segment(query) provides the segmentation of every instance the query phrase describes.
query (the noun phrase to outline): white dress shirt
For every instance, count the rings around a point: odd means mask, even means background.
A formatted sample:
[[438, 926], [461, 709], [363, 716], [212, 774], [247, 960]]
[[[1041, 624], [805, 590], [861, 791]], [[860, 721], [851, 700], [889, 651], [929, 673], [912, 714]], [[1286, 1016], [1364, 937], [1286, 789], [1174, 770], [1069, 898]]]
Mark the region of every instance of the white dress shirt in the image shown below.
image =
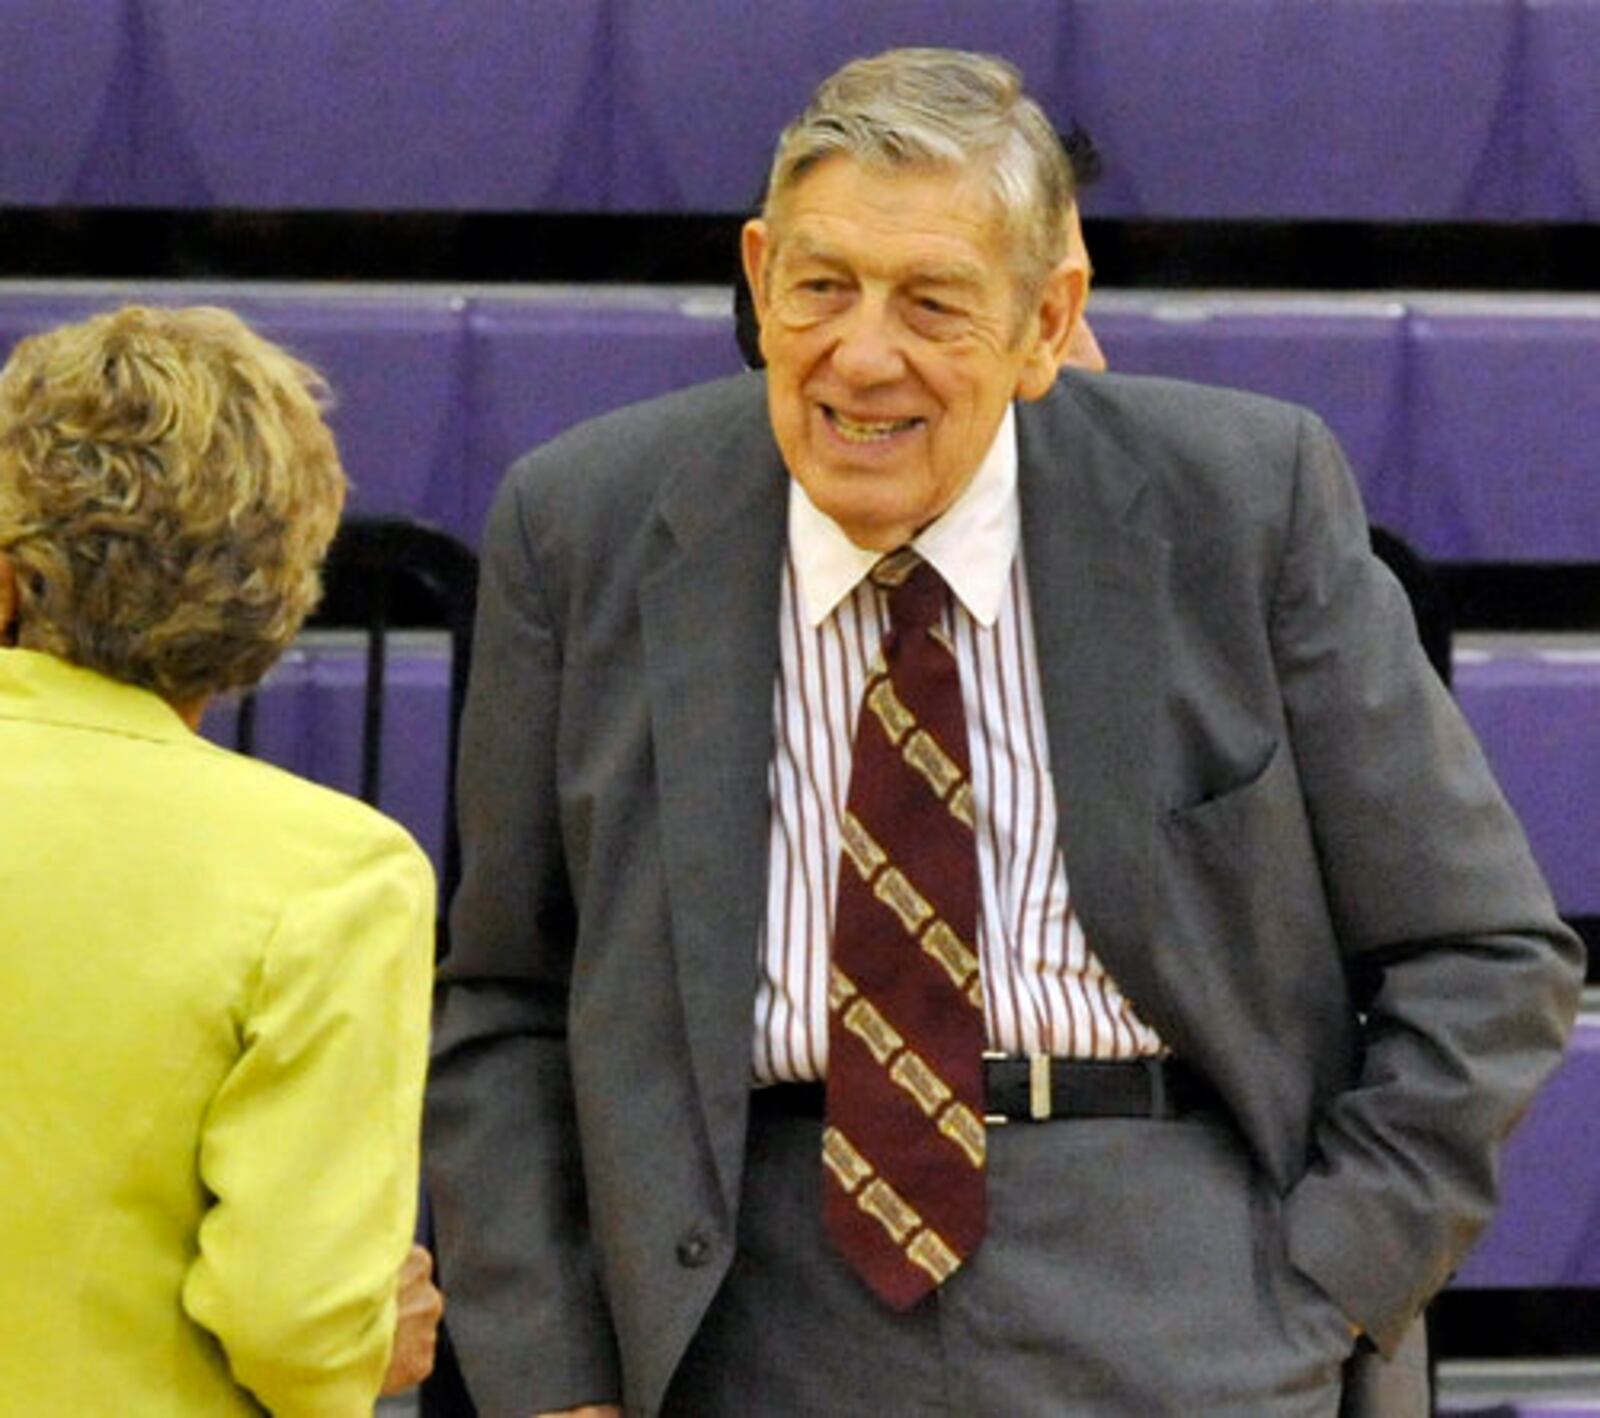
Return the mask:
[[[959, 499], [912, 542], [954, 592], [947, 623], [956, 647], [971, 755], [980, 893], [977, 930], [989, 1047], [1010, 1053], [1115, 1060], [1162, 1053], [1162, 1041], [1136, 1014], [1089, 948], [1066, 881], [1020, 532], [1015, 419], [1009, 408], [989, 452]], [[858, 547], [791, 481], [780, 613], [780, 666], [774, 698], [775, 748], [769, 776], [771, 815], [767, 913], [762, 933], [754, 1038], [754, 1074], [759, 1083], [821, 1079], [826, 1074], [828, 961], [839, 869], [839, 824], [848, 792], [853, 737], [861, 690], [888, 624], [886, 600], [865, 575], [881, 554]]]

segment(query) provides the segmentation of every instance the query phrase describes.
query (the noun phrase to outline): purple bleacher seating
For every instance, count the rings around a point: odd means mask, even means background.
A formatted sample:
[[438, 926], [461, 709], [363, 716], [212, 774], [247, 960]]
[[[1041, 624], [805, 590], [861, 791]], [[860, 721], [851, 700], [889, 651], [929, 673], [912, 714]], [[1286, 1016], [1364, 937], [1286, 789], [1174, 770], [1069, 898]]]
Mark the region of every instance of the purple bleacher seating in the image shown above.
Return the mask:
[[1518, 0], [1396, 4], [1380, 0], [1346, 0], [1339, 4], [1286, 3], [1282, 0], [1070, 0], [1070, 66], [1065, 85], [1077, 113], [1110, 158], [1104, 187], [1094, 195], [1098, 214], [1209, 218], [1230, 217], [1451, 218], [1513, 215], [1516, 133], [1497, 124], [1501, 96], [1516, 80]]
[[160, 204], [285, 208], [598, 209], [606, 188], [606, 118], [610, 104], [603, 38], [604, 0], [540, 0], [464, 5], [444, 0], [283, 0], [268, 7], [237, 0], [203, 5], [186, 0], [138, 0], [145, 12], [140, 80], [146, 143], [139, 159], [146, 201]]
[[489, 298], [473, 301], [469, 310], [471, 384], [468, 408], [468, 539], [475, 543], [495, 488], [513, 459], [572, 425], [625, 404], [736, 371], [740, 366], [726, 294], [640, 290], [620, 293], [558, 292], [541, 299]]
[[0, 287], [0, 358], [7, 354], [20, 336], [135, 301], [159, 304], [221, 303], [313, 365], [328, 378], [335, 399], [330, 418], [352, 486], [348, 510], [368, 514], [398, 515], [432, 522], [459, 535], [468, 535], [466, 486], [463, 477], [466, 334], [462, 300], [413, 290], [402, 295], [364, 295], [284, 288], [269, 293], [260, 287], [162, 284], [140, 287], [17, 284]]
[[1600, 810], [1600, 644], [1592, 636], [1545, 639], [1487, 638], [1458, 645], [1455, 657], [1455, 691], [1510, 802], [1520, 817], [1561, 909], [1569, 914], [1600, 915], [1600, 834], [1592, 830]]
[[1452, 1282], [1462, 1288], [1577, 1286], [1600, 1286], [1600, 1022], [1581, 1021], [1564, 1062], [1540, 1094], [1506, 1148], [1501, 1167], [1502, 1205], [1493, 1221]]
[[[1114, 368], [1222, 383], [1309, 404], [1325, 417], [1349, 454], [1374, 519], [1406, 537], [1425, 555], [1444, 560], [1600, 561], [1600, 379], [1600, 302], [1591, 298], [1418, 297], [1409, 303], [1318, 297], [1174, 296], [1104, 292], [1090, 310]], [[0, 356], [23, 334], [133, 299], [230, 304], [325, 371], [336, 394], [333, 422], [355, 485], [352, 511], [420, 517], [475, 543], [492, 493], [510, 460], [574, 423], [631, 401], [733, 371], [738, 365], [726, 292], [678, 288], [541, 288], [467, 299], [431, 288], [356, 294], [349, 289], [165, 284], [148, 286], [0, 283]]]
[[761, 193], [777, 134], [823, 77], [854, 56], [905, 45], [953, 46], [1002, 54], [1020, 67], [1036, 97], [1047, 98], [1054, 86], [1061, 5], [1055, 0], [1009, 0], [1003, 5], [973, 5], [970, 0], [876, 0], [871, 4], [809, 0], [768, 0], [754, 8], [745, 0], [699, 0], [690, 8], [678, 0], [617, 0], [614, 127], [615, 159], [611, 205], [614, 210], [747, 210]]
[[[311, 744], [318, 729], [311, 720], [310, 685], [315, 672], [316, 653], [299, 642], [288, 649], [273, 666], [261, 684], [256, 699], [253, 755], [301, 776], [311, 776]], [[226, 695], [214, 700], [208, 707], [201, 722], [201, 735], [230, 750], [236, 743], [238, 704], [236, 696]], [[354, 748], [359, 752], [359, 735]]]
[[[449, 750], [449, 646], [440, 635], [426, 648], [406, 648], [404, 639], [395, 639], [387, 667], [382, 771], [378, 807], [407, 826], [440, 869], [441, 865], [447, 779], [451, 770]], [[325, 650], [313, 658], [310, 717], [315, 728], [306, 775], [354, 794], [359, 788], [365, 645], [343, 651]]]
[[1600, 415], [1600, 300], [1554, 300], [1423, 298], [1413, 303], [1410, 334], [1409, 449], [1405, 462], [1407, 512], [1398, 524], [1426, 555], [1445, 560], [1600, 561], [1600, 454], [1596, 453]]
[[8, 359], [16, 344], [24, 337], [113, 308], [135, 298], [132, 294], [113, 294], [107, 287], [95, 286], [23, 282], [0, 284], [0, 360]]
[[776, 133], [821, 76], [848, 57], [899, 44], [961, 45], [1012, 58], [1056, 122], [1082, 119], [1108, 156], [1107, 176], [1092, 202], [1097, 216], [1592, 220], [1600, 210], [1600, 87], [1592, 79], [1600, 19], [1592, 0], [1342, 0], [1337, 6], [1266, 0], [1015, 0], [983, 6], [964, 0], [773, 0], [756, 7], [739, 0], [582, 0], [287, 0], [268, 8], [237, 0], [12, 0], [0, 9], [0, 91], [7, 95], [7, 141], [0, 153], [0, 203], [441, 210], [742, 211], [757, 194]]
[[1122, 372], [1152, 374], [1244, 389], [1310, 406], [1324, 418], [1340, 441], [1362, 485], [1370, 517], [1392, 526], [1400, 510], [1394, 500], [1394, 473], [1403, 438], [1402, 382], [1404, 367], [1405, 308], [1399, 302], [1288, 296], [1215, 298], [1098, 294], [1091, 305], [1091, 321], [1112, 368]]
[[1530, 216], [1541, 215], [1588, 221], [1600, 220], [1600, 7], [1591, 0], [1530, 0], [1526, 7], [1525, 76], [1519, 94], [1524, 142], [1520, 176], [1524, 187], [1518, 209]]
[[32, 205], [114, 203], [134, 200], [135, 62], [132, 51], [131, 0], [10, 0], [0, 7], [0, 95], [4, 95], [5, 133], [0, 145], [0, 204]]
[[463, 475], [466, 338], [462, 299], [413, 290], [401, 295], [359, 295], [319, 292], [261, 295], [246, 289], [227, 302], [268, 337], [286, 345], [326, 375], [335, 396], [330, 418], [352, 486], [348, 510], [367, 515], [396, 515], [427, 521], [459, 535], [467, 535], [467, 502]]

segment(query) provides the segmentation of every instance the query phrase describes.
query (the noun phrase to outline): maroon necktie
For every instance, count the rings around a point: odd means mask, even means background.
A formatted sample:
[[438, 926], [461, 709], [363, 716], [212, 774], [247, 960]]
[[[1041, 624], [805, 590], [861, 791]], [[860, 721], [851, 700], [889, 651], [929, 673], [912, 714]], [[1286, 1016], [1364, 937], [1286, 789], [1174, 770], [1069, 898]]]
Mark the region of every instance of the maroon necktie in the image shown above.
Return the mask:
[[896, 1309], [907, 1309], [948, 1277], [978, 1245], [984, 1230], [983, 1011], [976, 945], [977, 874], [968, 747], [957, 663], [941, 618], [949, 593], [935, 570], [905, 547], [881, 559], [870, 577], [888, 592], [891, 627], [867, 681], [857, 725], [848, 801], [841, 828], [842, 854], [830, 978], [830, 1020], [824, 1149], [825, 1223], [841, 1253], [881, 1298]]

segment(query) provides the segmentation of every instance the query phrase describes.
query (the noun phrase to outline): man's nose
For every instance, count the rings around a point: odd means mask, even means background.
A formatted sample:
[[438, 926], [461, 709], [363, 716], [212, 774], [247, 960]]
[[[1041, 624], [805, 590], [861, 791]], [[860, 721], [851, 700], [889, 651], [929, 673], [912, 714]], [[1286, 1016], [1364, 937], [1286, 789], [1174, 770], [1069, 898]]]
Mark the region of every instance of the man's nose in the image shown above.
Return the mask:
[[872, 385], [896, 380], [904, 373], [904, 358], [899, 337], [888, 302], [868, 293], [856, 301], [839, 326], [837, 340], [832, 352], [832, 365], [842, 377], [857, 385]]

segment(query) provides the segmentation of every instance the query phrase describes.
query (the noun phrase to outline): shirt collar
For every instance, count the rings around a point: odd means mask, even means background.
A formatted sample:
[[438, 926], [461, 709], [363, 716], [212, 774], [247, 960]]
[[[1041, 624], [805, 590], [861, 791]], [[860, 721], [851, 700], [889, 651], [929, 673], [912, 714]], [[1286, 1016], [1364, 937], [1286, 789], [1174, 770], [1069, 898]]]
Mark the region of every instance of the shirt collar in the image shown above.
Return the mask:
[[[1017, 447], [1014, 410], [1008, 405], [994, 440], [973, 477], [954, 503], [910, 543], [935, 568], [974, 620], [988, 627], [997, 619], [1019, 540], [1019, 501], [1017, 493]], [[815, 507], [797, 480], [790, 478], [788, 536], [802, 610], [811, 626], [820, 625], [856, 587], [883, 553], [856, 546], [832, 519]]]

